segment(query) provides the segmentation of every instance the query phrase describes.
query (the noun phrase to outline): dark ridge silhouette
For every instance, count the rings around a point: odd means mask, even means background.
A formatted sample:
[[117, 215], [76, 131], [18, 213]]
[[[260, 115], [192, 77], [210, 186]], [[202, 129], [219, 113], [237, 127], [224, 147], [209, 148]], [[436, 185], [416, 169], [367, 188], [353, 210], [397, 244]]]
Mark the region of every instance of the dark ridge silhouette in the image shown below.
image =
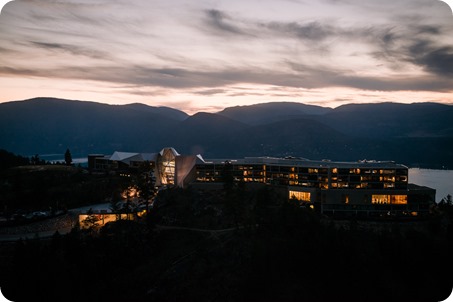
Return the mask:
[[453, 106], [434, 103], [399, 104], [393, 103], [343, 105], [334, 109], [295, 103], [270, 103], [228, 108], [218, 113], [198, 113], [192, 116], [178, 110], [166, 107], [154, 107], [141, 104], [109, 105], [92, 102], [47, 98], [34, 99], [0, 104], [0, 148], [25, 156], [40, 154], [63, 154], [69, 147], [74, 158], [83, 157], [90, 153], [101, 153], [110, 154], [116, 151], [145, 152], [155, 152], [166, 146], [173, 146], [183, 154], [201, 154], [206, 158], [218, 158], [246, 156], [297, 156], [312, 159], [355, 160], [363, 159], [394, 160], [404, 164], [426, 167], [453, 167]]
[[167, 146], [172, 146], [184, 153], [201, 153], [205, 156], [227, 156], [234, 147], [232, 143], [233, 138], [242, 133], [249, 126], [242, 123], [217, 114], [201, 112], [190, 117], [170, 129], [166, 139], [163, 140]]
[[157, 108], [144, 105], [139, 106], [135, 105], [109, 105], [91, 102], [66, 100], [50, 98], [38, 98], [30, 100], [6, 103], [0, 104], [0, 145], [7, 150], [12, 150], [16, 153], [25, 155], [39, 153], [63, 153], [66, 148], [70, 147], [74, 155], [84, 156], [91, 152], [111, 152], [111, 150], [122, 150], [145, 151], [160, 148], [159, 139], [163, 129], [175, 124], [186, 118], [186, 114], [173, 109]]
[[333, 109], [323, 107], [292, 102], [272, 102], [270, 103], [256, 104], [254, 105], [229, 107], [217, 113], [219, 114], [251, 125], [266, 124], [273, 122], [297, 118], [308, 115], [321, 115], [329, 112]]
[[379, 103], [377, 104], [351, 104], [341, 106], [322, 116], [315, 117], [320, 121], [333, 127], [338, 130], [355, 136], [381, 137], [453, 137], [453, 126], [451, 122], [453, 115], [453, 106], [434, 103], [420, 103], [408, 104], [386, 103]]

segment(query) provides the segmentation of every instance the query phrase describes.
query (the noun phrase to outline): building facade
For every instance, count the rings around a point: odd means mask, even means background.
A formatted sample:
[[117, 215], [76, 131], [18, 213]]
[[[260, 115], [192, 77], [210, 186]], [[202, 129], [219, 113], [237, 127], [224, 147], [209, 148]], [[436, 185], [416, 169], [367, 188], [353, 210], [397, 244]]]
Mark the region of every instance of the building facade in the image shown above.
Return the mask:
[[117, 151], [106, 161], [106, 157], [97, 155], [92, 164], [93, 168], [118, 167], [128, 163], [132, 169], [140, 157], [147, 158], [155, 168], [156, 184], [160, 186], [172, 186], [185, 187], [191, 183], [216, 184], [224, 183], [226, 177], [231, 178], [233, 182], [255, 183], [286, 188], [288, 199], [293, 200], [303, 206], [316, 207], [321, 213], [339, 216], [405, 216], [410, 217], [427, 215], [431, 206], [435, 201], [435, 190], [409, 183], [408, 167], [388, 161], [376, 161], [336, 162], [327, 160], [319, 161], [297, 158], [250, 157], [242, 159], [229, 159], [205, 160], [199, 155], [184, 156], [179, 154], [172, 148], [165, 148], [154, 156], [148, 156], [130, 153], [128, 159], [118, 156]]

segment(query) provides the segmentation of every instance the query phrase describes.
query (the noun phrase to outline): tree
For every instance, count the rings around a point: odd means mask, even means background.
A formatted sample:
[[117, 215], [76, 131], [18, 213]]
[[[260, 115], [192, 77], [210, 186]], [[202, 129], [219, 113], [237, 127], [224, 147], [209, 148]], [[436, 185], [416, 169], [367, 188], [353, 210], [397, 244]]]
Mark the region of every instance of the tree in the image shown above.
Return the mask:
[[69, 149], [67, 149], [64, 155], [65, 160], [66, 164], [66, 165], [70, 166], [72, 163], [72, 157]]
[[99, 225], [99, 221], [101, 220], [98, 216], [98, 215], [93, 214], [91, 210], [87, 213], [89, 214], [82, 222], [82, 223], [90, 232], [94, 232]]
[[38, 165], [42, 162], [41, 161], [38, 154], [35, 154], [37, 155], [31, 157], [30, 161], [32, 165]]
[[145, 201], [146, 209], [146, 213], [149, 214], [149, 201], [154, 199], [157, 193], [156, 187], [155, 186], [155, 182], [154, 171], [151, 167], [150, 163], [147, 160], [139, 171], [137, 182], [137, 187], [140, 197]]

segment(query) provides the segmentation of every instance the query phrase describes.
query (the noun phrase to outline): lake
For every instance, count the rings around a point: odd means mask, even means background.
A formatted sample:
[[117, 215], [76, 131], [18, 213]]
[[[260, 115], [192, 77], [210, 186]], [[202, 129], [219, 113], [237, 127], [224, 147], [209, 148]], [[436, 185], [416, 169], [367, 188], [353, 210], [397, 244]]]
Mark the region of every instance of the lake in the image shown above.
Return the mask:
[[431, 169], [409, 168], [409, 183], [411, 183], [436, 189], [436, 201], [439, 202], [440, 201], [449, 194], [453, 196], [453, 170], [439, 170]]

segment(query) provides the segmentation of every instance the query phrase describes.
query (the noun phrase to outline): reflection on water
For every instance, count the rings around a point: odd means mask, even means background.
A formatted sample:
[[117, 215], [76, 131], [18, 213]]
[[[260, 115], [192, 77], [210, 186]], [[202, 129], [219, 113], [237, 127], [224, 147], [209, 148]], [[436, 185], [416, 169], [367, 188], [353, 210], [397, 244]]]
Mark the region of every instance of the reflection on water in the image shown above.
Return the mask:
[[411, 168], [409, 171], [409, 182], [419, 185], [424, 186], [430, 187], [436, 189], [436, 201], [439, 202], [440, 201], [449, 194], [453, 196], [453, 170], [442, 170], [428, 169]]

